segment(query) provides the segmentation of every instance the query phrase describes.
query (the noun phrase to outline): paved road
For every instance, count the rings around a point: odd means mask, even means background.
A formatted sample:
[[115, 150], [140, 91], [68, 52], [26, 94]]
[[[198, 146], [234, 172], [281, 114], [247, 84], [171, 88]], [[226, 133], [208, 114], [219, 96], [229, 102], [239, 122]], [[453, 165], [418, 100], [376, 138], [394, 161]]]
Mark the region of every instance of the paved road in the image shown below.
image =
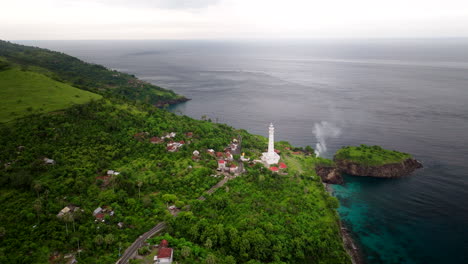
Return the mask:
[[150, 230], [142, 235], [137, 239], [135, 241], [124, 253], [121, 258], [117, 261], [117, 264], [124, 264], [128, 263], [129, 259], [133, 257], [137, 251], [143, 244], [146, 240], [166, 227], [166, 225], [164, 222], [160, 222]]

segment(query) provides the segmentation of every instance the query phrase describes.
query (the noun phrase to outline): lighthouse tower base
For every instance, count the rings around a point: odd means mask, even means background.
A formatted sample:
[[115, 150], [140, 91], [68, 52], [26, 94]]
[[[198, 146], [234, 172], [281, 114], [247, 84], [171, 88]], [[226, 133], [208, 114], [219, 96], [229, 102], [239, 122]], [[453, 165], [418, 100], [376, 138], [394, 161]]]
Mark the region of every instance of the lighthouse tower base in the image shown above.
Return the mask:
[[261, 160], [265, 163], [269, 165], [276, 164], [279, 162], [280, 158], [280, 157], [276, 152], [270, 153], [272, 152], [263, 152], [262, 155]]

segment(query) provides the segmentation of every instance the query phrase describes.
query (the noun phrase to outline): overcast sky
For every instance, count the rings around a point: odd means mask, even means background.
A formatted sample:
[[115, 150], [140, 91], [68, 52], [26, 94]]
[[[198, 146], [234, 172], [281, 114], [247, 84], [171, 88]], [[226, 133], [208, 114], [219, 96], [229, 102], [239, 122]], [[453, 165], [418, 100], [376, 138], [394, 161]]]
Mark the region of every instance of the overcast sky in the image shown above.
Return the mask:
[[60, 39], [215, 39], [238, 38], [339, 38], [422, 37], [468, 37], [468, 0], [285, 0], [0, 0], [0, 39], [15, 40]]

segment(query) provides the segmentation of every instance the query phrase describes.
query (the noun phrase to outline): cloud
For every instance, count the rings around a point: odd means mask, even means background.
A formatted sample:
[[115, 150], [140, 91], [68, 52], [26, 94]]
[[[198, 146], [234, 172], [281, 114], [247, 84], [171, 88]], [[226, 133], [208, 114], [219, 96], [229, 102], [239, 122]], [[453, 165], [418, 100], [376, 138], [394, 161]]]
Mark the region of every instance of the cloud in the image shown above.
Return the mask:
[[70, 0], [76, 2], [85, 2], [83, 1], [98, 3], [108, 5], [116, 5], [128, 7], [149, 8], [172, 9], [196, 9], [205, 8], [214, 5], [218, 4], [221, 0]]

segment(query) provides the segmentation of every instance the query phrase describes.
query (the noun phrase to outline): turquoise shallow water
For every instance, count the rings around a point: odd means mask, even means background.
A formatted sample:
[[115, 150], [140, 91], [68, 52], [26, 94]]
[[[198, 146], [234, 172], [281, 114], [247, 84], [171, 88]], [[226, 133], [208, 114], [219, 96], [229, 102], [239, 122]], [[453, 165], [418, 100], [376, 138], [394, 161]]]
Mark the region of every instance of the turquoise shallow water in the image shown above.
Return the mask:
[[197, 118], [206, 115], [211, 119], [266, 136], [268, 124], [273, 121], [275, 125], [275, 139], [288, 141], [297, 146], [315, 146], [317, 139], [312, 132], [316, 124], [326, 121], [341, 131], [338, 136], [325, 139], [328, 149], [323, 155], [330, 159], [336, 150], [345, 145], [373, 144], [410, 153], [423, 162], [425, 167], [410, 176], [398, 179], [379, 179], [345, 176], [346, 185], [332, 187], [341, 204], [339, 213], [363, 249], [368, 263], [386, 264], [401, 263], [468, 263], [468, 40], [452, 39], [422, 39], [418, 40], [368, 40], [248, 41], [42, 41], [25, 43], [62, 51], [91, 62], [134, 74], [138, 77], [192, 98], [189, 102], [172, 107], [171, 111]]

